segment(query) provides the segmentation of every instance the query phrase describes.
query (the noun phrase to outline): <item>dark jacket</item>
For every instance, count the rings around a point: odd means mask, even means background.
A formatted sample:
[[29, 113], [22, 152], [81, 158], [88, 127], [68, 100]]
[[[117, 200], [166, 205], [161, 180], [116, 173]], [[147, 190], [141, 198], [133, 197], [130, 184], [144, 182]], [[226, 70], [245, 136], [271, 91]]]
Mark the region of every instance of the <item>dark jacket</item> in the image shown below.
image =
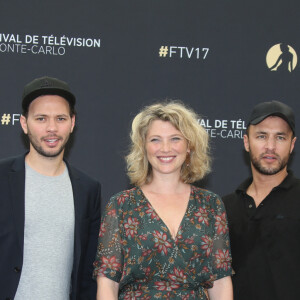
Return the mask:
[[[6, 159], [0, 161], [0, 300], [6, 300], [14, 298], [19, 282], [22, 270], [23, 260], [24, 232], [24, 217], [25, 213], [24, 206], [25, 180], [25, 155]], [[100, 183], [92, 179], [80, 171], [72, 167], [66, 162], [72, 186], [74, 199], [75, 219], [74, 256], [71, 283], [71, 287], [70, 300], [94, 300], [96, 296], [96, 282], [92, 279], [93, 263], [95, 256], [97, 245], [97, 240], [100, 221], [100, 206], [101, 190]]]

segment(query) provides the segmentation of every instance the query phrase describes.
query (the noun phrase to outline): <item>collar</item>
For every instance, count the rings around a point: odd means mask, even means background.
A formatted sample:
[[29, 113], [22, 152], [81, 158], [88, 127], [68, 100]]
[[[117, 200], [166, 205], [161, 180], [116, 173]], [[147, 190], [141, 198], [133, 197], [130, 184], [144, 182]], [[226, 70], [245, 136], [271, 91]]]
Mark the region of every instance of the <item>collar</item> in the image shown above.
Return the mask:
[[[286, 189], [286, 190], [292, 187], [296, 178], [294, 176], [292, 171], [290, 170], [288, 170], [288, 174], [282, 182], [277, 186], [273, 188], [273, 190], [276, 189]], [[236, 190], [236, 193], [246, 193], [247, 190], [249, 186], [252, 182], [253, 181], [253, 177], [250, 177], [240, 184]]]

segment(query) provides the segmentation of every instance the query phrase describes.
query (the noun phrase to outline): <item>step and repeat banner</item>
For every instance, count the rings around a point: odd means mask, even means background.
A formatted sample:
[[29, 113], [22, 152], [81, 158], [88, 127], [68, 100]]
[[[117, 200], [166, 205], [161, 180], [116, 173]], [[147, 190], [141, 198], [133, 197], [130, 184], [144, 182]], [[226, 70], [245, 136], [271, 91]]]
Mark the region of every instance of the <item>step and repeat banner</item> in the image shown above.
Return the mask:
[[[20, 127], [21, 101], [23, 86], [34, 78], [46, 75], [59, 78], [68, 82], [77, 99], [77, 118], [76, 129], [67, 152], [67, 158], [71, 163], [99, 180], [103, 186], [103, 204], [112, 194], [129, 187], [124, 159], [128, 150], [130, 123], [141, 108], [154, 102], [167, 99], [179, 99], [186, 103], [202, 116], [200, 121], [211, 137], [213, 160], [213, 170], [199, 185], [222, 195], [230, 193], [250, 174], [248, 158], [243, 149], [243, 137], [248, 117], [254, 105], [262, 101], [279, 100], [291, 106], [296, 114], [296, 133], [300, 133], [300, 68], [298, 60], [300, 53], [300, 5], [298, 1], [260, 1], [216, 0], [130, 1], [122, 0], [66, 1], [62, 0], [42, 1], [3, 1], [0, 5], [0, 157], [14, 156], [27, 150], [27, 144]], [[300, 177], [300, 154], [297, 141], [290, 168]]]

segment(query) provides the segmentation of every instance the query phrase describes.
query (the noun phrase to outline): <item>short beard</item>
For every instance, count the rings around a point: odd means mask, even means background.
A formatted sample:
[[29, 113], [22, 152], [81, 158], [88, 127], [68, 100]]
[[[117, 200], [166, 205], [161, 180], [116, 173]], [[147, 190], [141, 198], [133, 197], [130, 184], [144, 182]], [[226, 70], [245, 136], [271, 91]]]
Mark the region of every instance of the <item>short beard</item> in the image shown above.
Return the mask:
[[277, 161], [278, 159], [279, 165], [276, 167], [269, 167], [271, 168], [263, 167], [259, 160], [267, 153], [262, 154], [259, 158], [254, 157], [251, 151], [251, 149], [249, 149], [250, 160], [254, 168], [260, 173], [264, 175], [274, 175], [278, 173], [286, 167], [288, 163], [290, 155], [287, 156], [282, 159], [278, 156], [276, 155]]
[[59, 149], [55, 152], [47, 152], [40, 146], [36, 143], [35, 142], [29, 130], [28, 132], [28, 136], [30, 143], [35, 150], [42, 156], [49, 158], [54, 158], [58, 156], [64, 151], [66, 144], [68, 140], [68, 138], [67, 137], [64, 143], [63, 143]]

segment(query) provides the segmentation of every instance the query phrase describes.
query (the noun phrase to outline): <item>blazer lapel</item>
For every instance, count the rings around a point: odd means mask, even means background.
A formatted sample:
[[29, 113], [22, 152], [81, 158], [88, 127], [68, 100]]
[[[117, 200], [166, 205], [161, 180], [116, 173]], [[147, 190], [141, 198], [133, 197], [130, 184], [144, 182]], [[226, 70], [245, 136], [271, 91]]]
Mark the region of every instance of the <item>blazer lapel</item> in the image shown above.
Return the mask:
[[9, 173], [9, 180], [10, 188], [12, 196], [12, 202], [14, 221], [16, 227], [19, 243], [22, 251], [23, 251], [24, 239], [24, 225], [25, 219], [24, 221], [25, 211], [25, 155], [20, 156], [16, 158], [16, 159], [12, 165], [11, 171]]
[[74, 169], [65, 161], [67, 165], [70, 178], [72, 186], [74, 202], [75, 220], [74, 246], [74, 259], [73, 272], [73, 276], [78, 277], [76, 276], [81, 253], [81, 242], [80, 231], [81, 209], [80, 200], [81, 198], [80, 179], [75, 169]]

